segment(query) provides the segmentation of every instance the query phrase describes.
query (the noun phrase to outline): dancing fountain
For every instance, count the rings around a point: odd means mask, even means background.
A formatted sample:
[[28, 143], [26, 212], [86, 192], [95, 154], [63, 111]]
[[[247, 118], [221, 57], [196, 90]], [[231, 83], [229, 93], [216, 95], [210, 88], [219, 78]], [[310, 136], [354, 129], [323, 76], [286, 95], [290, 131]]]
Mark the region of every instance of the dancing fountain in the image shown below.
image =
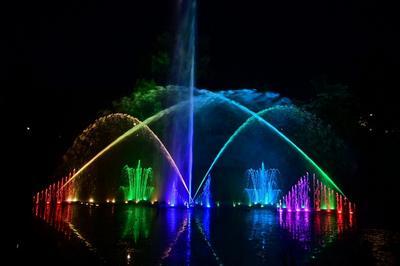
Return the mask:
[[324, 211], [328, 212], [336, 210], [339, 215], [345, 212], [353, 215], [355, 205], [344, 196], [335, 191], [316, 178], [314, 174], [311, 180], [307, 172], [306, 175], [301, 177], [291, 188], [285, 196], [284, 195], [277, 205], [279, 211], [287, 210], [289, 212], [293, 211], [298, 212], [303, 211], [308, 212], [312, 210], [315, 211]]
[[[279, 94], [270, 92], [263, 93], [253, 90], [213, 91], [195, 88], [196, 0], [181, 2], [178, 9], [179, 20], [173, 64], [170, 82], [175, 85], [164, 87], [165, 97], [154, 104], [165, 103], [166, 108], [141, 121], [130, 114], [112, 114], [98, 119], [78, 136], [73, 146], [66, 154], [67, 162], [66, 169], [78, 169], [46, 187], [34, 196], [34, 204], [55, 202], [59, 203], [77, 201], [89, 202], [119, 201], [118, 193], [123, 192], [122, 201], [139, 201], [164, 202], [171, 206], [192, 206], [196, 203], [209, 208], [215, 202], [218, 207], [221, 202], [234, 204], [246, 201], [250, 204], [273, 205], [278, 204], [280, 209], [297, 210], [322, 210], [335, 208], [340, 212], [346, 208], [353, 211], [354, 207], [347, 199], [342, 191], [327, 174], [300, 146], [312, 151], [326, 143], [322, 140], [328, 137], [333, 139], [334, 135], [311, 116], [293, 105], [287, 98], [280, 98]], [[297, 182], [292, 178], [305, 171], [315, 173], [312, 186], [307, 175]], [[312, 136], [311, 143], [296, 144], [299, 133]], [[268, 162], [274, 169], [266, 169], [263, 162], [260, 169], [250, 169], [255, 160]], [[117, 168], [119, 172], [123, 167], [124, 178], [120, 180], [114, 176]], [[128, 166], [137, 161], [138, 165], [135, 169]], [[278, 202], [280, 193], [288, 193]], [[141, 162], [150, 167], [141, 168]], [[309, 196], [311, 189], [315, 195]], [[296, 125], [290, 128], [295, 119]], [[116, 128], [111, 132], [106, 131]], [[246, 176], [241, 175], [246, 171]]]
[[124, 199], [130, 201], [136, 201], [134, 202], [145, 201], [151, 199], [154, 190], [154, 186], [152, 185], [153, 181], [153, 175], [152, 168], [142, 168], [139, 160], [136, 168], [132, 168], [127, 165], [123, 166], [122, 175], [123, 179], [128, 180], [128, 186], [121, 186], [124, 195]]
[[262, 162], [261, 168], [256, 170], [254, 169], [249, 169], [246, 174], [248, 178], [248, 185], [245, 190], [248, 196], [249, 201], [249, 205], [254, 204], [274, 205], [277, 201], [280, 191], [278, 184], [278, 179], [279, 171], [276, 169], [265, 169], [264, 162]]
[[[130, 97], [120, 99], [126, 109], [114, 108], [111, 113], [97, 119], [79, 134], [63, 157], [62, 174], [33, 195], [33, 213], [68, 238], [75, 238], [103, 261], [102, 256], [115, 257], [107, 261], [112, 265], [128, 265], [137, 263], [178, 265], [195, 263], [199, 253], [210, 252], [203, 264], [233, 264], [241, 262], [253, 265], [272, 263], [271, 255], [275, 254], [277, 265], [282, 264], [283, 252], [294, 252], [295, 244], [288, 246], [293, 240], [301, 243], [305, 250], [314, 250], [314, 240], [325, 243], [340, 237], [346, 228], [345, 221], [349, 222], [347, 229], [352, 229], [355, 207], [323, 168], [335, 170], [335, 163], [344, 161], [341, 153], [334, 153], [341, 148], [332, 129], [314, 115], [306, 111], [278, 93], [244, 89], [214, 91], [195, 88], [196, 58], [196, 0], [179, 1], [176, 42], [169, 81], [170, 85], [136, 89]], [[206, 248], [198, 249], [202, 241]], [[316, 164], [315, 157], [324, 165]], [[296, 178], [305, 171], [304, 177]]]

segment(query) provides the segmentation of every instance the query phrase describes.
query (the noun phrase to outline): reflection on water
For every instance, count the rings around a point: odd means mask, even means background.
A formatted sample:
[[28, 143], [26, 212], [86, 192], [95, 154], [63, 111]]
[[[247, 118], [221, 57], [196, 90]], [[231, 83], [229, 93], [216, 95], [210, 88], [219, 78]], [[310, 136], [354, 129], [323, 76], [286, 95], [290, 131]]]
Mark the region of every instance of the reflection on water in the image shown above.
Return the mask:
[[309, 255], [314, 259], [322, 249], [332, 244], [341, 239], [344, 233], [352, 231], [353, 227], [353, 215], [348, 216], [341, 214], [333, 213], [315, 214], [308, 212], [279, 212], [279, 222], [280, 226], [288, 231], [292, 239], [297, 240], [299, 244], [304, 250], [309, 251]]
[[146, 239], [149, 237], [150, 229], [150, 223], [153, 217], [153, 213], [148, 211], [144, 208], [128, 208], [123, 215], [124, 229], [123, 228], [122, 239], [133, 239], [134, 243], [137, 244], [139, 239]]
[[211, 209], [207, 208], [202, 211], [204, 212], [202, 216], [203, 217], [198, 217], [195, 219], [195, 223], [199, 233], [201, 234], [202, 238], [206, 244], [210, 251], [213, 257], [213, 258], [218, 265], [222, 265], [223, 264], [219, 257], [218, 256], [210, 241], [210, 215]]
[[72, 219], [72, 211], [73, 207], [70, 205], [65, 206], [64, 209], [60, 204], [55, 207], [51, 207], [51, 205], [39, 206], [41, 205], [35, 205], [33, 208], [34, 215], [39, 218], [43, 220], [47, 223], [53, 227], [59, 232], [63, 234], [65, 238], [70, 239], [72, 233], [69, 225]]
[[[269, 264], [276, 265], [307, 262], [310, 257], [314, 258], [332, 244], [342, 240], [343, 236], [355, 229], [353, 217], [325, 213], [317, 214], [306, 212], [281, 213], [269, 210], [219, 209], [187, 209], [143, 207], [129, 205], [117, 206], [87, 206], [86, 205], [35, 206], [33, 210], [34, 216], [44, 221], [58, 232], [61, 240], [69, 241], [73, 238], [80, 241], [82, 248], [94, 254], [110, 265], [140, 265], [144, 264], [159, 265], [230, 265], [234, 264], [251, 265]], [[379, 254], [379, 246], [374, 246], [374, 252]], [[374, 234], [370, 234], [367, 238], [375, 238]]]
[[397, 261], [396, 254], [399, 255], [400, 249], [400, 233], [377, 229], [367, 229], [362, 232], [362, 239], [366, 241], [370, 244], [371, 248], [372, 255], [375, 259], [377, 265], [399, 265], [399, 261]]

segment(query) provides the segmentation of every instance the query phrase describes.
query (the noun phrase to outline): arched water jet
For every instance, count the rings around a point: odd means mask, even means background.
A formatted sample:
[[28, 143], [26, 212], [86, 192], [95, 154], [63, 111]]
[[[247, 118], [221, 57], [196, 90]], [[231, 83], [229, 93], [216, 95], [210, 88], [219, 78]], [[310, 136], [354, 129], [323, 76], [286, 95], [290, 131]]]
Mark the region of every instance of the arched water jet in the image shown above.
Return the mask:
[[77, 171], [60, 189], [62, 189], [70, 182], [74, 179], [105, 153], [134, 133], [143, 128], [148, 132], [149, 132], [151, 137], [160, 145], [161, 151], [164, 155], [176, 173], [179, 177], [185, 189], [190, 197], [190, 193], [188, 188], [180, 171], [171, 155], [157, 135], [148, 127], [148, 124], [158, 119], [162, 116], [173, 111], [181, 105], [178, 104], [160, 112], [144, 121], [143, 122], [135, 118], [133, 118], [137, 125], [132, 128], [119, 137], [114, 141], [97, 154]]
[[[189, 196], [189, 190], [187, 185], [180, 170], [172, 157], [172, 156], [163, 143], [159, 138], [148, 126], [148, 125], [157, 121], [163, 117], [167, 115], [171, 114], [179, 110], [189, 104], [189, 100], [186, 100], [174, 105], [167, 108], [144, 120], [145, 121], [135, 120], [138, 124], [121, 135], [94, 156], [88, 161], [77, 171], [68, 179], [60, 189], [61, 190], [82, 173], [107, 152], [117, 145], [121, 143], [126, 139], [143, 128], [147, 130], [160, 146], [162, 152], [165, 156], [175, 172], [176, 172], [184, 187]], [[208, 97], [203, 97], [202, 95], [198, 95], [194, 100], [198, 102], [197, 106], [199, 107], [203, 106], [204, 103], [208, 103]], [[128, 116], [130, 115], [122, 114], [124, 116]]]
[[[253, 117], [251, 117], [244, 122], [231, 136], [225, 143], [217, 154], [215, 158], [211, 164], [205, 175], [205, 177], [201, 182], [193, 198], [195, 198], [197, 194], [204, 182], [207, 178], [214, 166], [222, 155], [226, 149], [241, 132], [246, 128], [248, 124], [252, 121]], [[266, 109], [263, 111], [268, 111], [275, 108], [276, 107], [271, 107]]]
[[[116, 140], [101, 151], [80, 169], [74, 176], [74, 178], [81, 173], [95, 161], [114, 146], [122, 142], [126, 138], [130, 136], [145, 126], [140, 124], [135, 127], [129, 130], [119, 137]], [[231, 106], [238, 107], [238, 103], [234, 104], [228, 99], [215, 93], [196, 90], [197, 94], [195, 98], [196, 104], [196, 108], [201, 108], [204, 104], [208, 105], [213, 99], [222, 100], [229, 103]], [[154, 122], [167, 115], [179, 110], [182, 106], [186, 106], [188, 103], [188, 101], [183, 101], [156, 114], [150, 117], [141, 123], [147, 125]], [[230, 142], [224, 144], [225, 149], [237, 134], [238, 135], [244, 127], [249, 125], [253, 121], [260, 121], [260, 118], [255, 117], [252, 115], [245, 123], [240, 126], [240, 130], [238, 129], [230, 139]], [[179, 178], [183, 184], [186, 184], [185, 179], [184, 181], [183, 177], [181, 173]], [[216, 162], [220, 157], [224, 150], [223, 148], [219, 153], [221, 155], [216, 157]], [[180, 169], [179, 170], [175, 163], [175, 167], [173, 166], [174, 171], [178, 170], [180, 173]], [[188, 185], [186, 186], [185, 190], [189, 193]], [[272, 110], [278, 107], [271, 107], [273, 108], [268, 108], [268, 110]], [[242, 111], [244, 111], [243, 108], [236, 108]], [[250, 110], [251, 114], [255, 113]], [[162, 141], [158, 139], [159, 143]], [[250, 113], [246, 111], [245, 111], [245, 113]], [[267, 110], [262, 111], [266, 112]]]
[[271, 124], [264, 119], [259, 114], [252, 111], [248, 108], [226, 97], [212, 92], [207, 90], [199, 90], [199, 92], [211, 95], [229, 103], [230, 104], [251, 115], [245, 123], [240, 126], [224, 145], [213, 162], [210, 167], [207, 171], [199, 185], [193, 197], [195, 199], [212, 168], [220, 157], [223, 152], [226, 148], [232, 141], [232, 137], [234, 138], [236, 136], [247, 126], [247, 122], [252, 119], [255, 119], [270, 129], [290, 145], [307, 160], [310, 164], [316, 168], [321, 176], [331, 185], [339, 192], [343, 195], [345, 195], [336, 184], [332, 180], [312, 159], [301, 149], [293, 142]]

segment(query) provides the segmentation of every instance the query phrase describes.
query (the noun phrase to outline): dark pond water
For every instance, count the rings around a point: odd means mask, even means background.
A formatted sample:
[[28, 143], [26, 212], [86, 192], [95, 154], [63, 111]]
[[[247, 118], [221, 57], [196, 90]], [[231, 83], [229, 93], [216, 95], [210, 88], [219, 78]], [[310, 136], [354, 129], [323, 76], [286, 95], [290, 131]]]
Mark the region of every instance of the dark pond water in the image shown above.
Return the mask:
[[373, 229], [359, 230], [354, 216], [323, 213], [318, 214], [306, 213], [280, 213], [273, 210], [261, 209], [253, 209], [249, 210], [237, 208], [191, 209], [144, 207], [129, 205], [101, 206], [66, 205], [57, 207], [35, 207], [33, 211], [33, 232], [34, 240], [32, 263], [47, 263], [57, 265], [239, 265], [352, 265], [393, 265], [397, 264], [400, 238], [398, 234], [386, 231]]

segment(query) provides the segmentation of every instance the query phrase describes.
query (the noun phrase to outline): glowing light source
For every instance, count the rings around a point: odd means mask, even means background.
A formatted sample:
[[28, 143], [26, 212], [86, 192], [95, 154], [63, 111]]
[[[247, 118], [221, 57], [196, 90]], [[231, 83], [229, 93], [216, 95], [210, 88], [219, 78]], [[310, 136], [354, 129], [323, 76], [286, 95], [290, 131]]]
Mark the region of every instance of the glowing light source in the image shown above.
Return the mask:
[[115, 203], [116, 202], [115, 199], [111, 199], [113, 200], [110, 202]]
[[93, 203], [94, 201], [93, 197], [92, 199], [91, 197], [89, 200], [90, 203]]
[[105, 201], [108, 203], [111, 201], [108, 199]]

